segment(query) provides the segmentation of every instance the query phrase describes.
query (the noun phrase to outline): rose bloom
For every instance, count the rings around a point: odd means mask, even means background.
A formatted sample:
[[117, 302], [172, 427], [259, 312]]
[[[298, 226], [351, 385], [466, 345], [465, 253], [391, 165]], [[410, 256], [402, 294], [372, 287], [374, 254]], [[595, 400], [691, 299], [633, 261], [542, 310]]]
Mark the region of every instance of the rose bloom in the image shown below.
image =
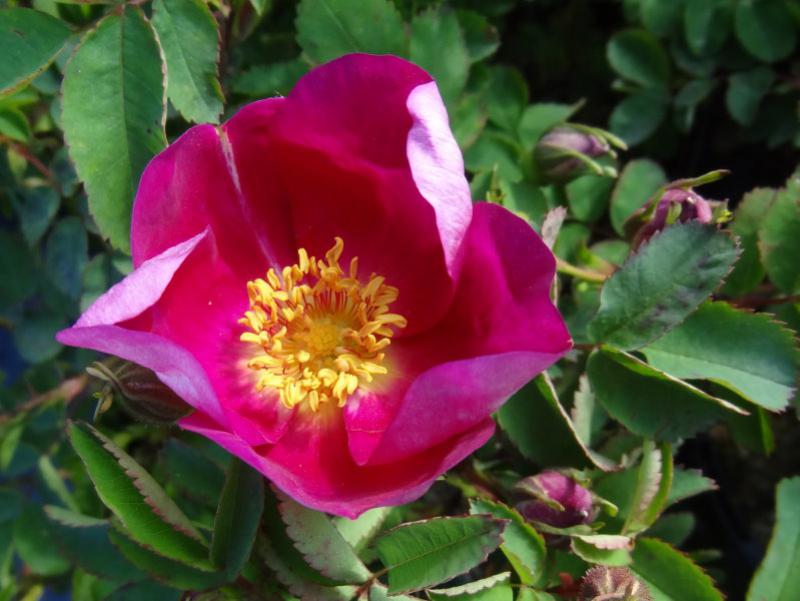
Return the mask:
[[264, 474], [280, 489], [309, 507], [352, 518], [373, 507], [409, 502], [421, 496], [438, 476], [487, 441], [495, 430], [491, 414], [520, 387], [559, 358], [572, 346], [567, 330], [549, 295], [556, 265], [552, 254], [528, 224], [497, 204], [472, 203], [460, 153], [435, 82], [419, 67], [392, 56], [349, 55], [317, 68], [303, 78], [288, 97], [267, 99], [244, 106], [223, 126], [194, 126], [150, 162], [143, 174], [134, 203], [131, 236], [134, 271], [95, 302], [72, 327], [58, 334], [60, 342], [112, 354], [148, 367], [196, 411], [179, 422], [180, 426], [208, 437]]

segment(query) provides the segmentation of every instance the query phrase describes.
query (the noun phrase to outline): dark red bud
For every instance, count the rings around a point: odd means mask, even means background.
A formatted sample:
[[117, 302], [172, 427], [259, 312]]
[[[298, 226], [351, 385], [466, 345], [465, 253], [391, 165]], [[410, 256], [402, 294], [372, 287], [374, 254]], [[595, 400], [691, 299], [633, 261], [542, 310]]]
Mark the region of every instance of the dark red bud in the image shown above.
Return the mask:
[[[160, 381], [153, 371], [134, 363], [125, 361], [115, 365], [112, 369], [102, 363], [95, 363], [86, 370], [89, 374], [106, 382], [113, 391], [113, 395], [133, 417], [150, 423], [170, 424], [189, 414], [193, 409], [168, 387]], [[109, 398], [108, 393], [103, 398]]]
[[588, 173], [602, 173], [602, 168], [591, 159], [605, 155], [614, 156], [609, 142], [599, 135], [570, 126], [558, 126], [543, 136], [536, 145], [534, 152], [536, 163], [542, 175], [548, 180], [560, 183], [564, 183]]
[[636, 234], [633, 245], [636, 249], [658, 232], [675, 222], [686, 223], [692, 221], [696, 221], [700, 223], [714, 223], [713, 208], [711, 202], [701, 196], [690, 188], [667, 188], [656, 202], [650, 221], [644, 224]]
[[588, 523], [593, 519], [595, 511], [591, 493], [572, 478], [555, 471], [547, 471], [522, 480], [516, 485], [517, 489], [530, 495], [534, 498], [523, 501], [517, 504], [517, 509], [526, 519], [543, 523], [558, 528], [566, 528], [580, 524]]

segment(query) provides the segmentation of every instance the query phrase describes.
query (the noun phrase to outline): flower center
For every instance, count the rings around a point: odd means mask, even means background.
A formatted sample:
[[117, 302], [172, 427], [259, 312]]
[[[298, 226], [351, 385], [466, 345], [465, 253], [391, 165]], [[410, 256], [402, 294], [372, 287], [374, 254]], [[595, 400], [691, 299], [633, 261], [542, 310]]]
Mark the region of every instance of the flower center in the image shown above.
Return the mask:
[[344, 242], [337, 236], [334, 246], [325, 254], [325, 262], [309, 256], [304, 248], [298, 250], [298, 263], [283, 268], [280, 276], [271, 268], [264, 279], [251, 280], [247, 285], [250, 308], [239, 322], [248, 329], [239, 339], [259, 348], [246, 365], [258, 373], [256, 390], [260, 392], [269, 388], [277, 391], [280, 401], [289, 408], [305, 401], [314, 412], [322, 405], [334, 400], [340, 408], [360, 386], [372, 382], [375, 376], [388, 373], [383, 361], [395, 330], [406, 326], [406, 318], [389, 312], [389, 307], [398, 297], [398, 289], [387, 285], [383, 276], [372, 274], [364, 285], [358, 279], [358, 258], [352, 258], [347, 274], [339, 264]]

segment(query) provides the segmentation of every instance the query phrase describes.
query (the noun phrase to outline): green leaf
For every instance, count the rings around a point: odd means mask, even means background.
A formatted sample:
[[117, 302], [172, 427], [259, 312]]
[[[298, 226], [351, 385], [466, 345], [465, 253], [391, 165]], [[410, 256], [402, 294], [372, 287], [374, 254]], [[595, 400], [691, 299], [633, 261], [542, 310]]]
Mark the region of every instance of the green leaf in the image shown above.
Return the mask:
[[574, 395], [573, 404], [570, 414], [574, 429], [579, 440], [583, 441], [584, 445], [590, 448], [596, 443], [599, 438], [603, 428], [608, 421], [608, 415], [599, 403], [591, 389], [587, 375], [583, 374], [579, 379], [579, 386]]
[[55, 576], [67, 572], [70, 568], [70, 563], [59, 551], [54, 538], [52, 529], [49, 522], [46, 518], [41, 506], [33, 503], [26, 503], [23, 508], [21, 514], [14, 523], [14, 545], [17, 552], [29, 571], [36, 575], [43, 576]]
[[497, 30], [483, 14], [470, 10], [458, 10], [457, 17], [462, 29], [470, 61], [475, 63], [487, 58], [493, 54], [499, 46], [499, 38]]
[[673, 479], [673, 462], [671, 449], [669, 444], [664, 443], [657, 448], [651, 441], [646, 440], [642, 448], [642, 460], [638, 470], [636, 486], [630, 504], [630, 508], [622, 530], [623, 534], [635, 534], [645, 530], [655, 522], [666, 506]]
[[18, 234], [0, 229], [0, 280], [3, 284], [0, 288], [0, 309], [7, 309], [23, 301], [35, 291], [37, 280], [36, 276], [38, 269], [33, 255], [28, 247]]
[[747, 595], [747, 601], [791, 601], [795, 599], [800, 588], [800, 476], [780, 481], [776, 493], [776, 515], [772, 538], [765, 557], [751, 582]]
[[600, 309], [589, 325], [589, 335], [596, 341], [605, 342], [626, 350], [639, 348], [660, 337], [683, 321], [706, 298], [715, 290], [730, 271], [738, 255], [737, 245], [731, 237], [710, 225], [691, 222], [670, 226], [653, 238], [606, 281], [601, 292]]
[[[258, 547], [259, 552], [263, 555], [269, 567], [275, 571], [281, 581], [288, 586], [296, 594], [302, 594], [295, 588], [302, 588], [305, 584], [323, 587], [327, 590], [334, 588], [341, 583], [324, 576], [309, 565], [307, 560], [295, 545], [294, 541], [287, 535], [287, 528], [279, 510], [279, 500], [275, 489], [273, 485], [265, 490], [265, 500], [263, 522], [269, 544]], [[265, 537], [259, 537], [258, 541], [263, 542]]]
[[431, 601], [513, 601], [513, 590], [510, 584], [510, 573], [505, 572], [459, 586], [443, 589], [429, 589], [427, 593]]
[[663, 441], [674, 442], [693, 434], [726, 415], [726, 410], [741, 412], [737, 407], [724, 400], [716, 398], [682, 381], [672, 378], [630, 355], [609, 349], [601, 349], [590, 356], [587, 368], [592, 388], [609, 415], [621, 423], [634, 434]]
[[702, 103], [709, 97], [716, 87], [718, 82], [716, 79], [705, 78], [689, 80], [681, 89], [675, 97], [674, 101], [677, 121], [682, 130], [687, 132], [692, 128], [698, 106]]
[[669, 58], [656, 37], [648, 31], [640, 29], [628, 29], [614, 34], [608, 42], [607, 51], [607, 59], [614, 71], [620, 76], [644, 87], [665, 87], [669, 79]]
[[297, 33], [297, 41], [307, 56], [316, 63], [323, 63], [348, 53], [357, 52], [384, 54], [406, 55], [407, 43], [402, 19], [394, 4], [389, 0], [302, 0], [298, 8], [296, 21]]
[[529, 95], [526, 81], [517, 69], [506, 66], [494, 66], [490, 72], [487, 96], [489, 120], [508, 133], [515, 133], [520, 122], [522, 113], [527, 104]]
[[85, 465], [100, 498], [118, 518], [137, 542], [155, 550], [160, 555], [198, 567], [210, 568], [207, 549], [200, 535], [189, 520], [147, 472], [126, 453], [90, 425], [73, 423], [69, 427], [69, 435], [73, 446]]
[[[429, 72], [435, 80], [443, 98], [450, 107], [457, 100], [466, 83], [470, 65], [470, 58], [462, 31], [454, 10], [442, 7], [425, 11], [415, 16], [411, 23], [410, 56], [411, 61]], [[441, 48], [447, 48], [447, 52], [442, 53]]]
[[7, 107], [0, 107], [0, 134], [9, 138], [20, 142], [27, 143], [31, 137], [31, 130], [25, 113], [18, 108], [5, 106]]
[[746, 194], [737, 207], [734, 220], [730, 227], [731, 231], [739, 237], [742, 253], [733, 270], [727, 279], [722, 289], [723, 293], [733, 296], [741, 295], [751, 291], [763, 280], [765, 273], [758, 247], [758, 232], [762, 221], [776, 197], [776, 190], [768, 188], [757, 188]]
[[642, 349], [651, 365], [679, 378], [710, 380], [725, 386], [752, 402], [772, 411], [780, 411], [786, 407], [793, 395], [797, 376], [797, 354], [792, 333], [775, 322], [766, 314], [756, 314], [739, 311], [724, 302], [710, 302], [703, 305], [682, 324], [657, 341]]
[[278, 510], [286, 527], [286, 534], [309, 565], [324, 576], [339, 583], [356, 584], [364, 583], [370, 576], [370, 572], [363, 564], [349, 544], [345, 540], [328, 517], [324, 514], [304, 507], [282, 493], [277, 492]]
[[61, 316], [44, 314], [42, 315], [32, 315], [21, 321], [14, 331], [14, 343], [20, 355], [27, 361], [33, 364], [42, 363], [57, 356], [63, 348], [55, 339], [56, 333], [70, 324]]
[[308, 66], [299, 60], [293, 60], [284, 62], [278, 62], [265, 65], [255, 65], [240, 73], [233, 81], [233, 92], [241, 94], [256, 98], [270, 97], [278, 95], [287, 95], [301, 76], [308, 72]]
[[648, 159], [637, 159], [626, 164], [619, 176], [611, 198], [610, 213], [610, 219], [615, 231], [621, 235], [625, 235], [624, 224], [627, 219], [647, 202], [658, 189], [666, 183], [666, 175], [660, 165]]
[[750, 126], [756, 118], [758, 109], [762, 99], [769, 91], [775, 79], [774, 71], [766, 67], [758, 67], [753, 69], [732, 74], [729, 78], [729, 83], [726, 94], [726, 106], [732, 118], [743, 126]]
[[128, 6], [108, 15], [84, 37], [66, 68], [62, 89], [63, 99], [62, 121], [66, 140], [78, 173], [87, 190], [90, 209], [101, 232], [119, 250], [128, 251], [132, 200], [141, 174], [148, 161], [166, 145], [165, 124], [164, 82], [160, 51], [153, 31], [140, 9]]
[[545, 133], [554, 127], [565, 122], [580, 108], [580, 104], [571, 105], [552, 103], [534, 103], [525, 108], [519, 121], [518, 134], [520, 141], [526, 148], [531, 149]]
[[532, 589], [523, 586], [519, 591], [516, 601], [559, 601], [558, 599], [549, 593]]
[[640, 7], [641, 19], [645, 27], [657, 35], [664, 36], [672, 34], [675, 28], [680, 24], [682, 15], [683, 5], [683, 0], [672, 0], [665, 2], [662, 0], [640, 0]]
[[686, 556], [664, 542], [653, 538], [638, 538], [633, 555], [633, 562], [630, 567], [649, 589], [655, 601], [723, 601], [723, 596], [715, 587], [710, 577], [706, 574]]
[[53, 528], [55, 537], [69, 559], [82, 569], [101, 578], [120, 583], [141, 580], [145, 575], [128, 562], [111, 542], [109, 536], [110, 525], [107, 520], [92, 518], [58, 507], [46, 506], [45, 511]]
[[109, 533], [110, 540], [126, 559], [142, 571], [146, 572], [160, 582], [175, 588], [194, 590], [201, 590], [218, 586], [226, 581], [226, 576], [224, 572], [211, 573], [183, 563], [169, 559], [142, 546], [115, 528], [110, 528]]
[[21, 230], [29, 246], [33, 247], [37, 244], [46, 231], [58, 210], [60, 201], [59, 195], [52, 188], [43, 186], [24, 189], [14, 207], [20, 220]]
[[615, 183], [614, 178], [592, 175], [585, 175], [568, 183], [565, 188], [570, 210], [577, 219], [584, 222], [594, 222], [601, 218], [605, 213], [609, 203], [610, 195]]
[[467, 169], [473, 172], [480, 171], [495, 171], [499, 177], [510, 182], [520, 182], [523, 178], [523, 173], [520, 166], [520, 161], [522, 157], [522, 149], [509, 137], [496, 131], [486, 131], [464, 152], [464, 158]]
[[685, 0], [684, 11], [684, 30], [686, 41], [691, 51], [698, 56], [705, 56], [713, 54], [721, 49], [730, 34], [731, 22], [731, 9], [732, 3], [728, 0]]
[[88, 260], [88, 246], [87, 233], [80, 218], [73, 216], [63, 218], [57, 222], [47, 239], [44, 255], [45, 271], [57, 289], [65, 294], [70, 298], [76, 300], [80, 297], [82, 286], [82, 274]]
[[[630, 541], [629, 537], [610, 535], [578, 535], [570, 538], [570, 548], [580, 558], [590, 563], [612, 566], [625, 566], [630, 564], [632, 560], [629, 549]], [[618, 549], [616, 541], [609, 546], [608, 539], [617, 539], [624, 540], [625, 546]]]
[[696, 525], [696, 517], [690, 512], [675, 512], [661, 516], [657, 522], [647, 530], [648, 536], [657, 538], [673, 546], [679, 546], [685, 543], [691, 535]]
[[[296, 565], [292, 559], [284, 554], [274, 549], [272, 544], [274, 540], [270, 539], [269, 541], [260, 539], [258, 543], [260, 554], [279, 580], [284, 585], [295, 595], [303, 599], [318, 601], [352, 601], [356, 593], [356, 586], [326, 586], [306, 578], [296, 570]], [[370, 591], [370, 601], [385, 599], [385, 595], [381, 596], [381, 591], [386, 589], [381, 586], [374, 585]], [[391, 596], [391, 601], [407, 601], [402, 597]], [[373, 593], [377, 588], [377, 593]]]
[[175, 439], [170, 439], [163, 447], [161, 455], [169, 481], [184, 495], [190, 498], [196, 499], [211, 507], [216, 508], [224, 485], [225, 475], [221, 467], [198, 450]]
[[334, 518], [333, 522], [339, 532], [347, 543], [358, 553], [367, 547], [374, 537], [379, 531], [390, 514], [393, 509], [386, 507], [379, 507], [365, 512], [355, 519], [351, 519], [343, 517]]
[[775, 439], [771, 421], [771, 414], [767, 411], [746, 401], [739, 395], [722, 386], [710, 386], [711, 390], [715, 395], [728, 400], [750, 412], [749, 416], [737, 415], [731, 415], [727, 417], [726, 424], [731, 435], [738, 446], [745, 450], [769, 456], [775, 449]]
[[8, 95], [25, 85], [46, 69], [63, 47], [71, 33], [66, 25], [59, 20], [47, 14], [26, 8], [0, 9], [0, 47], [3, 53], [3, 59], [0, 63], [0, 97]]
[[778, 192], [772, 205], [763, 220], [759, 232], [759, 245], [766, 270], [771, 280], [786, 293], [793, 294], [800, 292], [800, 261], [795, 260], [800, 254], [800, 171], [791, 177], [787, 188]]
[[783, 59], [791, 55], [795, 47], [797, 39], [797, 23], [786, 2], [782, 0], [740, 0], [736, 5], [735, 24], [736, 33], [739, 40], [749, 53], [762, 61], [770, 63]]
[[[7, 488], [0, 488], [0, 523], [12, 521], [16, 520], [21, 510], [23, 503], [23, 498], [20, 492]], [[3, 431], [3, 435], [8, 436], [7, 431]]]
[[[108, 595], [102, 598], [102, 601], [140, 601], [144, 599], [148, 601], [179, 601], [182, 595], [182, 592], [172, 588], [168, 588], [152, 581], [143, 581], [125, 585], [115, 590]], [[79, 598], [73, 594], [73, 599]]]
[[444, 517], [401, 525], [375, 541], [378, 554], [388, 571], [389, 587], [390, 594], [410, 592], [438, 584], [464, 572], [485, 561], [488, 554], [499, 546], [508, 521], [482, 516]]
[[542, 578], [545, 569], [546, 549], [544, 538], [516, 511], [504, 504], [481, 498], [469, 500], [470, 514], [490, 514], [496, 518], [510, 520], [503, 534], [503, 542], [500, 548], [514, 569], [523, 584], [534, 585]]
[[223, 108], [223, 97], [217, 74], [219, 35], [216, 21], [204, 0], [156, 0], [153, 4], [152, 24], [155, 29], [164, 52], [167, 68], [167, 94], [176, 109], [189, 121], [217, 123]]
[[666, 116], [668, 107], [668, 97], [659, 91], [646, 90], [632, 94], [621, 101], [614, 109], [609, 120], [609, 127], [612, 132], [624, 140], [630, 147], [647, 140], [658, 128]]
[[717, 490], [716, 482], [706, 477], [698, 470], [675, 469], [674, 472], [672, 485], [667, 498], [666, 505], [667, 507], [686, 499], [703, 493]]
[[234, 580], [248, 559], [257, 533], [264, 506], [264, 479], [262, 475], [235, 457], [228, 467], [225, 481], [214, 522], [214, 527], [210, 555], [213, 563], [225, 571], [230, 580]]
[[53, 464], [49, 456], [43, 455], [39, 458], [38, 465], [38, 469], [46, 488], [55, 495], [58, 500], [67, 508], [75, 512], [80, 511], [74, 497], [67, 487], [64, 481]]
[[540, 375], [514, 395], [501, 407], [497, 414], [500, 426], [513, 443], [525, 457], [541, 466], [554, 465], [581, 467], [595, 466], [605, 470], [613, 468], [613, 464], [603, 457], [585, 447], [578, 436], [568, 415], [560, 403], [551, 382], [545, 375]]

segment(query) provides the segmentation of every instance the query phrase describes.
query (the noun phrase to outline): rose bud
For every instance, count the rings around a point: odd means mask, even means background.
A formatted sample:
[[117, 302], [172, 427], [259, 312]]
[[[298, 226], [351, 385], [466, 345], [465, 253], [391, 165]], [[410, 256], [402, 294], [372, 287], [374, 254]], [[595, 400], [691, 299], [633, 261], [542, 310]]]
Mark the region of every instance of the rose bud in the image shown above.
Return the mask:
[[587, 571], [581, 583], [579, 601], [653, 601], [647, 587], [638, 580], [629, 569], [618, 567], [596, 566]]
[[106, 390], [100, 393], [101, 404], [96, 414], [102, 413], [107, 407], [112, 396], [135, 418], [149, 423], [171, 424], [190, 413], [193, 409], [169, 388], [161, 382], [153, 371], [129, 361], [122, 361], [114, 370], [102, 363], [96, 362], [86, 369], [89, 374], [107, 383]]
[[534, 159], [543, 178], [552, 183], [566, 183], [582, 175], [591, 174], [615, 177], [617, 172], [613, 167], [602, 165], [593, 159], [601, 157], [616, 157], [612, 146], [623, 148], [624, 143], [607, 133], [598, 129], [576, 124], [564, 124], [556, 127], [543, 136], [534, 149]]
[[633, 238], [633, 248], [636, 249], [664, 228], [675, 223], [686, 223], [692, 221], [706, 224], [725, 222], [729, 217], [725, 201], [708, 200], [693, 190], [695, 186], [714, 181], [728, 172], [722, 171], [715, 171], [695, 179], [679, 180], [671, 183], [660, 190], [650, 202], [631, 217], [625, 227], [629, 231], [635, 231]]
[[547, 471], [534, 476], [523, 479], [514, 488], [535, 498], [522, 501], [517, 504], [517, 509], [527, 520], [539, 522], [558, 528], [566, 528], [590, 522], [595, 515], [593, 499], [591, 493], [572, 478], [555, 471]]

